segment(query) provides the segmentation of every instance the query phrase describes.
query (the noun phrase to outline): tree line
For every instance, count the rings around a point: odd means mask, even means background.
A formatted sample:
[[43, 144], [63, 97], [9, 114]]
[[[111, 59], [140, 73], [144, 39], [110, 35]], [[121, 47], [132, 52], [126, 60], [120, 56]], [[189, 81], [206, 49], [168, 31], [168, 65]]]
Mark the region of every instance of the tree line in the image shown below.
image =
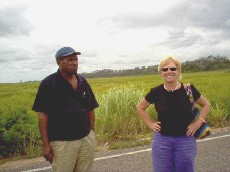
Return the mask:
[[[225, 69], [230, 69], [230, 60], [229, 58], [225, 56], [221, 56], [217, 55], [218, 56], [209, 55], [211, 56], [204, 57], [200, 57], [200, 58], [195, 60], [187, 61], [181, 63], [183, 72], [194, 72], [207, 71], [211, 71]], [[132, 69], [128, 69], [116, 70], [109, 69], [97, 70], [90, 73], [81, 73], [84, 77], [89, 78], [99, 78], [112, 77], [125, 76], [144, 75], [153, 74], [157, 74], [157, 71], [158, 65], [150, 65], [152, 66], [148, 66], [136, 67]]]

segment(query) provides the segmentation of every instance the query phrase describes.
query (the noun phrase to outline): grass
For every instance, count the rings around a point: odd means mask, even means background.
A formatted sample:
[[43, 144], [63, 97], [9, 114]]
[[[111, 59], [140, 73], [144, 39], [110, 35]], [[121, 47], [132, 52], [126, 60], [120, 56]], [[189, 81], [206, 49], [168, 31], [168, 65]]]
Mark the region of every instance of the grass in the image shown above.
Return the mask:
[[[95, 123], [98, 145], [97, 151], [103, 150], [115, 149], [150, 144], [152, 136], [152, 132], [146, 126], [137, 114], [135, 107], [137, 103], [141, 100], [150, 89], [162, 83], [162, 80], [159, 75], [147, 75], [143, 76], [116, 77], [112, 78], [100, 78], [88, 79], [89, 82], [95, 94], [100, 106], [95, 112], [96, 116], [96, 125]], [[0, 121], [4, 121], [5, 117], [15, 114], [21, 115], [21, 109], [24, 109], [23, 113], [29, 118], [30, 130], [28, 131], [30, 140], [28, 144], [25, 145], [25, 153], [23, 157], [31, 158], [41, 155], [41, 145], [36, 145], [40, 142], [37, 124], [37, 114], [31, 110], [39, 84], [39, 82], [27, 82], [29, 83], [0, 84]], [[212, 106], [207, 120], [213, 128], [229, 126], [230, 114], [230, 94], [229, 89], [230, 83], [229, 79], [230, 73], [229, 71], [215, 71], [211, 72], [185, 73], [181, 82], [186, 83], [188, 82], [193, 84], [210, 102]], [[153, 105], [148, 111], [151, 117], [155, 120], [157, 118]], [[21, 157], [20, 153], [12, 156]], [[0, 132], [2, 131], [1, 124], [0, 125]], [[3, 158], [0, 162], [6, 161]]]

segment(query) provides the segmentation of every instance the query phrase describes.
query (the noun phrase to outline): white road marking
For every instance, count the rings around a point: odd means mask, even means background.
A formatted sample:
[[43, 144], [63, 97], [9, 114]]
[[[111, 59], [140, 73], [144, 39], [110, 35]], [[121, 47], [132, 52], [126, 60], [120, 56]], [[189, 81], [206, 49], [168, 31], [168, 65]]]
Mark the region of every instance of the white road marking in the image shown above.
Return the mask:
[[97, 158], [94, 159], [94, 161], [96, 161], [100, 160], [113, 158], [122, 156], [136, 154], [136, 153], [140, 153], [144, 152], [151, 151], [151, 149], [144, 149], [146, 150], [142, 150], [131, 152], [126, 152], [128, 153], [114, 155], [108, 156]]
[[[140, 153], [144, 152], [151, 151], [151, 147], [150, 149], [146, 149], [132, 152], [126, 152], [128, 153], [114, 155], [102, 157], [96, 158], [93, 160], [95, 161], [107, 159], [118, 157], [129, 155]], [[225, 135], [221, 136], [208, 138], [200, 140], [197, 140], [197, 142], [201, 142], [213, 140], [226, 137], [230, 137], [230, 133], [229, 135]], [[36, 172], [40, 171], [47, 170], [51, 169], [51, 166], [50, 166], [48, 167], [47, 167], [35, 169], [24, 171], [21, 172]]]
[[225, 135], [221, 136], [208, 138], [200, 140], [197, 140], [197, 142], [202, 142], [212, 140], [221, 138], [225, 137], [229, 137], [230, 135], [229, 133], [229, 135]]
[[35, 169], [24, 171], [21, 172], [36, 172], [40, 171], [47, 170], [51, 169], [51, 166], [50, 166], [48, 167], [47, 167]]

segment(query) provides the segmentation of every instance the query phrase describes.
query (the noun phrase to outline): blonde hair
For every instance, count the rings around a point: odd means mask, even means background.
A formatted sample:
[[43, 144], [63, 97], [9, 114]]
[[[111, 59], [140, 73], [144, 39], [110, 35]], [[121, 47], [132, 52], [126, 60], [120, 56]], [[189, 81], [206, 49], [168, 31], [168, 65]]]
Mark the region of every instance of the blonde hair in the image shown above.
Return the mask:
[[178, 70], [179, 74], [178, 80], [182, 79], [181, 66], [181, 64], [179, 60], [178, 59], [178, 58], [170, 56], [166, 56], [168, 57], [163, 58], [160, 63], [158, 67], [158, 72], [160, 75], [161, 70], [163, 67], [164, 66], [170, 62], [173, 61], [175, 64]]

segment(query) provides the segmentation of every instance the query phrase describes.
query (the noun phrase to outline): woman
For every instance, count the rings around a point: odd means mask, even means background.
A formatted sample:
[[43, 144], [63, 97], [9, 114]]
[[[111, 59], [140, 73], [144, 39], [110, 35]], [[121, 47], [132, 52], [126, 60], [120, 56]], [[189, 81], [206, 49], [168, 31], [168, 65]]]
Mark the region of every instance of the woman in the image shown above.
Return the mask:
[[[160, 63], [158, 67], [158, 71], [164, 82], [164, 83], [151, 89], [149, 93], [141, 100], [137, 106], [137, 111], [149, 128], [155, 132], [152, 147], [152, 155], [154, 170], [156, 172], [191, 172], [195, 171], [194, 165], [197, 147], [194, 134], [199, 128], [205, 120], [210, 108], [210, 104], [206, 98], [200, 94], [198, 90], [191, 84], [191, 88], [193, 93], [194, 100], [201, 108], [199, 117], [194, 120], [192, 113], [192, 106], [184, 88], [183, 83], [178, 82], [182, 78], [181, 69], [181, 65], [178, 59], [174, 57], [165, 57]], [[146, 111], [150, 104], [154, 104], [158, 116], [158, 120], [153, 122]]]

